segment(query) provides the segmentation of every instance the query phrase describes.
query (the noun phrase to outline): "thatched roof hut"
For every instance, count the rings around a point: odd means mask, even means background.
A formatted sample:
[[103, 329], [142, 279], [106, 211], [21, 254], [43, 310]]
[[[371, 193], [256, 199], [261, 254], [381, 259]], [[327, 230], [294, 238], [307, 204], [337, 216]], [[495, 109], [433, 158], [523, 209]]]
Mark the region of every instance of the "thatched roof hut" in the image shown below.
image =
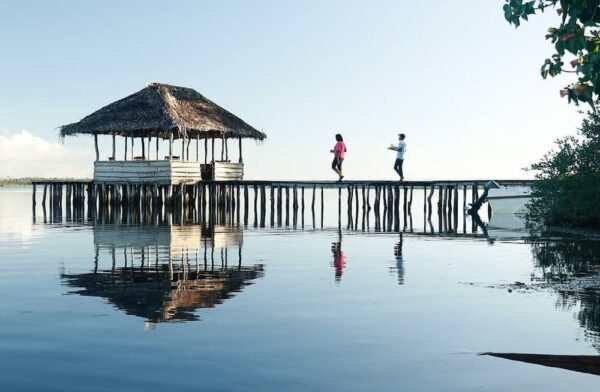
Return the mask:
[[172, 134], [174, 138], [196, 139], [219, 138], [250, 138], [260, 140], [267, 138], [265, 134], [257, 130], [233, 114], [214, 103], [193, 89], [158, 83], [151, 83], [140, 91], [106, 106], [82, 119], [81, 121], [60, 127], [60, 133], [61, 137], [83, 134], [100, 135], [116, 135], [128, 137], [157, 137], [168, 139]]

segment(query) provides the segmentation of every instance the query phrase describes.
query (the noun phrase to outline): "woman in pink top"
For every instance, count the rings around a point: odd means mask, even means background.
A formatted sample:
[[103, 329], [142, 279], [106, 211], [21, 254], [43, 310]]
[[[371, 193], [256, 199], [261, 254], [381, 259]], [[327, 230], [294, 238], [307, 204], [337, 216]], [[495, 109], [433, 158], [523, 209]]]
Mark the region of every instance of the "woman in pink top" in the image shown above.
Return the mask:
[[335, 137], [337, 142], [334, 147], [330, 152], [334, 154], [334, 158], [332, 164], [332, 168], [339, 176], [339, 181], [343, 180], [342, 168], [342, 164], [344, 159], [345, 153], [347, 150], [341, 134], [336, 134]]

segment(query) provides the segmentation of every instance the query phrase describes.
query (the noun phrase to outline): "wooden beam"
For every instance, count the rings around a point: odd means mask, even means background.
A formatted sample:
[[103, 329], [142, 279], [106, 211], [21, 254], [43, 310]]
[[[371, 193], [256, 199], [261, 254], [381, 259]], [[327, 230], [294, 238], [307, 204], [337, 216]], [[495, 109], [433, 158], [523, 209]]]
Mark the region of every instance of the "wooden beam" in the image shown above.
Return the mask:
[[169, 161], [173, 160], [172, 159], [173, 153], [172, 155], [173, 143], [173, 134], [171, 131], [169, 134]]
[[112, 159], [115, 160], [116, 158], [116, 135], [114, 132], [112, 135]]
[[159, 153], [159, 142], [160, 138], [158, 135], [156, 138], [156, 160], [160, 160]]
[[181, 140], [182, 140], [181, 151], [181, 155], [180, 160], [182, 160], [182, 162], [185, 158], [185, 134], [184, 134]]
[[225, 134], [223, 133], [222, 137], [221, 154], [221, 161], [225, 160], [224, 159], [225, 145]]
[[243, 163], [242, 146], [242, 139], [240, 136], [238, 140], [239, 144], [239, 163]]
[[[215, 159], [215, 142], [214, 138], [215, 137], [211, 138], [212, 146], [212, 157], [211, 162], [214, 163]], [[214, 171], [214, 168], [213, 169]]]
[[99, 151], [98, 142], [98, 138], [97, 134], [94, 134], [95, 151], [96, 155], [96, 161], [99, 161]]
[[204, 140], [204, 164], [207, 164], [208, 154], [208, 140], [206, 137]]
[[142, 156], [145, 160], [145, 141], [144, 137], [141, 137], [142, 149]]
[[196, 161], [199, 161], [199, 134], [197, 134], [196, 137]]
[[128, 142], [128, 136], [125, 136], [124, 141], [125, 139], [124, 152], [124, 160], [127, 161]]

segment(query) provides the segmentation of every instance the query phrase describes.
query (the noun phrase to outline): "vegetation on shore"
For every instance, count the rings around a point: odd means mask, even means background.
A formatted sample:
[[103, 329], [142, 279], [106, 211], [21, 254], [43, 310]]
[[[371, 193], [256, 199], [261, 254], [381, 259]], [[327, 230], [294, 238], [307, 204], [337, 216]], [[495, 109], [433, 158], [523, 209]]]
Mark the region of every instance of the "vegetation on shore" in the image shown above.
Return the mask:
[[71, 178], [52, 178], [34, 177], [12, 178], [0, 178], [0, 187], [15, 186], [25, 186], [30, 185], [34, 181], [42, 181], [46, 180], [51, 181], [56, 181], [65, 180], [63, 181], [74, 180]]
[[578, 135], [566, 137], [556, 141], [556, 149], [548, 153], [538, 162], [532, 165], [530, 169], [538, 171], [527, 218], [530, 226], [537, 229], [554, 226], [600, 229], [600, 119], [597, 110], [600, 99], [600, 5], [598, 0], [506, 0], [503, 7], [505, 19], [516, 27], [533, 15], [551, 10], [556, 12], [560, 23], [555, 27], [550, 27], [545, 37], [554, 45], [554, 53], [544, 61], [540, 69], [542, 78], [553, 77], [566, 73], [572, 74], [575, 80], [559, 92], [561, 97], [567, 97], [569, 102], [586, 102], [592, 107], [592, 112], [584, 119]]
[[527, 216], [529, 222], [532, 227], [541, 227], [562, 226], [600, 229], [600, 114], [591, 111], [583, 121], [577, 136], [569, 136], [556, 141], [556, 149], [548, 153], [538, 162], [532, 165], [530, 169], [538, 171], [532, 194], [532, 200], [529, 205]]

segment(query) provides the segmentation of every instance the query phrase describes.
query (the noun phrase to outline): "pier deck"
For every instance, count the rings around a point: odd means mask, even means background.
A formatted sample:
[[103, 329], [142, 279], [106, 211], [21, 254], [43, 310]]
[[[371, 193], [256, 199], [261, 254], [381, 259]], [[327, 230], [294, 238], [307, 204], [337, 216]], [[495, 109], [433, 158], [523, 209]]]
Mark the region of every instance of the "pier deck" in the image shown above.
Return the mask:
[[[433, 215], [438, 217], [439, 226], [452, 230], [457, 227], [460, 215], [478, 200], [484, 184], [490, 180], [433, 180], [407, 181], [365, 180], [331, 181], [257, 180], [202, 181], [176, 185], [167, 185], [156, 183], [99, 183], [89, 180], [41, 180], [33, 182], [33, 214], [35, 220], [36, 186], [43, 186], [42, 209], [45, 217], [48, 206], [52, 221], [60, 221], [64, 205], [68, 219], [78, 220], [133, 210], [140, 216], [151, 216], [164, 213], [184, 215], [191, 211], [209, 226], [221, 224], [248, 224], [250, 212], [254, 218], [254, 226], [265, 227], [269, 221], [271, 226], [296, 225], [299, 219], [304, 223], [304, 213], [309, 211], [315, 227], [318, 221], [323, 228], [325, 208], [325, 190], [333, 191], [337, 200], [333, 207], [341, 220], [343, 203], [347, 208], [349, 226], [358, 227], [359, 221], [368, 226], [369, 216], [374, 215], [376, 227], [385, 227], [397, 231], [412, 221], [413, 200], [419, 200], [424, 217], [430, 222]], [[501, 185], [523, 186], [533, 184], [532, 180], [512, 179], [494, 180]], [[413, 199], [413, 192], [418, 196]]]

